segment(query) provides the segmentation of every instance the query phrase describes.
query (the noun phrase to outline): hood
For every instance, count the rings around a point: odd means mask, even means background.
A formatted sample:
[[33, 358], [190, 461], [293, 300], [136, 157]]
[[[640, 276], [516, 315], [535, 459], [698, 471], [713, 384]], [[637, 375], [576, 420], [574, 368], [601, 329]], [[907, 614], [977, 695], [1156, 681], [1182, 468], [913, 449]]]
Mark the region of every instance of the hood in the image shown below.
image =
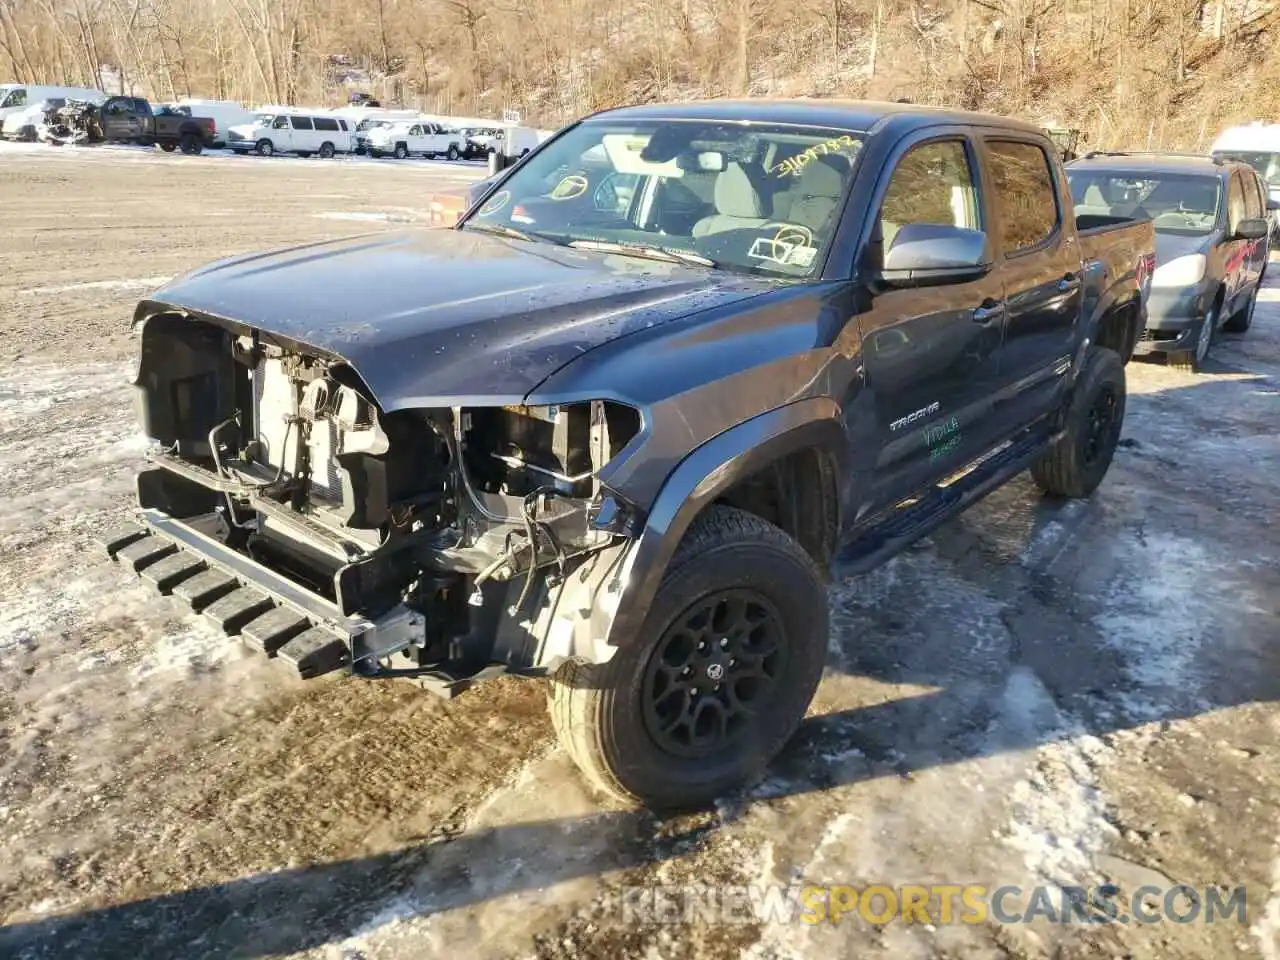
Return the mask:
[[1206, 255], [1212, 246], [1216, 232], [1203, 236], [1184, 236], [1158, 232], [1155, 236], [1156, 244], [1156, 259], [1157, 267], [1162, 266], [1180, 257], [1198, 253]]
[[352, 238], [216, 262], [172, 282], [138, 306], [137, 318], [174, 307], [260, 330], [347, 360], [386, 410], [491, 403], [519, 403], [548, 376], [583, 353], [626, 334], [773, 290], [779, 282], [718, 271], [451, 230], [422, 229]]

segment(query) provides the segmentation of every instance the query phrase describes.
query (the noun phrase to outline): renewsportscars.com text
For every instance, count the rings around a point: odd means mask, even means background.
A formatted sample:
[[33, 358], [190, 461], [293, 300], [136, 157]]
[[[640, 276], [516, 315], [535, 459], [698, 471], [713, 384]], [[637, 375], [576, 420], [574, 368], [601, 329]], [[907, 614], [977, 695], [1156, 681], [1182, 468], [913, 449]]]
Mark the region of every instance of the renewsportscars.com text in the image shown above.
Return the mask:
[[1246, 888], [1193, 887], [1186, 885], [1144, 886], [1128, 892], [1108, 883], [1095, 886], [988, 886], [972, 884], [888, 885], [719, 886], [719, 885], [628, 886], [620, 891], [616, 920], [633, 924], [675, 924], [694, 923], [837, 924], [847, 921], [880, 925], [897, 922], [939, 925], [962, 924], [1024, 924], [1039, 921], [1060, 924], [1246, 923]]

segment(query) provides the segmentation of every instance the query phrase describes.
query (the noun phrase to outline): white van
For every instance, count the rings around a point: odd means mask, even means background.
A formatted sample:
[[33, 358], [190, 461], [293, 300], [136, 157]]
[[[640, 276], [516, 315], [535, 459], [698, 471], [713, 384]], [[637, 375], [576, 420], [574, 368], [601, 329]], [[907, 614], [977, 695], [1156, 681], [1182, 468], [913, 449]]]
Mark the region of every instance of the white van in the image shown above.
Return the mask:
[[227, 132], [227, 146], [239, 155], [253, 151], [262, 156], [270, 156], [276, 153], [292, 153], [302, 156], [317, 154], [322, 157], [330, 157], [337, 153], [351, 152], [353, 125], [348, 119], [326, 111], [294, 110], [259, 113], [251, 122], [230, 127]]
[[[1254, 168], [1267, 185], [1270, 200], [1280, 201], [1280, 124], [1272, 124], [1256, 121], [1251, 124], [1229, 128], [1221, 133], [1211, 146], [1211, 154], [1215, 159], [1244, 161]], [[1280, 234], [1280, 211], [1272, 214], [1273, 226], [1273, 236]]]
[[226, 147], [227, 133], [230, 127], [252, 123], [257, 113], [235, 101], [218, 100], [195, 98], [184, 98], [166, 105], [178, 111], [194, 117], [210, 118], [214, 121], [215, 127], [212, 147], [221, 148]]
[[32, 85], [17, 83], [0, 84], [0, 126], [10, 114], [23, 110], [41, 101], [56, 99], [69, 100], [81, 100], [97, 103], [105, 102], [106, 94], [98, 89], [47, 85]]

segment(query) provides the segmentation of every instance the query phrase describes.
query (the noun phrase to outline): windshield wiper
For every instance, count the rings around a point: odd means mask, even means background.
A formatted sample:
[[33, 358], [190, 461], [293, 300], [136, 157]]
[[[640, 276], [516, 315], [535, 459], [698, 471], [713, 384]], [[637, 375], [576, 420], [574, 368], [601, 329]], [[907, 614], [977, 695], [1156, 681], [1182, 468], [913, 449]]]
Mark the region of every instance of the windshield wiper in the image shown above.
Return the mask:
[[535, 237], [525, 232], [503, 224], [489, 223], [468, 223], [464, 225], [464, 229], [474, 231], [509, 237], [529, 242], [537, 242]]
[[718, 267], [716, 261], [689, 251], [648, 245], [589, 240], [576, 240], [568, 242], [568, 246], [575, 248], [617, 253], [671, 262], [678, 262], [710, 267]]

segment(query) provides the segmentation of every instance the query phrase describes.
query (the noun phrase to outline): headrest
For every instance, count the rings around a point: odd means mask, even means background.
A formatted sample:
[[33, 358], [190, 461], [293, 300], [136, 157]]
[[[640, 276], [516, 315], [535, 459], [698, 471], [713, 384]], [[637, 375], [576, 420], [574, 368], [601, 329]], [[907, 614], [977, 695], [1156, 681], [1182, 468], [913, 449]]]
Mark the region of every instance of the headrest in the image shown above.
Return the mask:
[[806, 165], [800, 173], [798, 188], [800, 195], [808, 197], [820, 197], [837, 198], [841, 195], [843, 187], [843, 179], [841, 174], [830, 161], [833, 158], [817, 158]]
[[714, 201], [717, 212], [723, 215], [742, 218], [756, 219], [764, 217], [762, 198], [740, 164], [731, 163], [717, 177], [714, 189]]

